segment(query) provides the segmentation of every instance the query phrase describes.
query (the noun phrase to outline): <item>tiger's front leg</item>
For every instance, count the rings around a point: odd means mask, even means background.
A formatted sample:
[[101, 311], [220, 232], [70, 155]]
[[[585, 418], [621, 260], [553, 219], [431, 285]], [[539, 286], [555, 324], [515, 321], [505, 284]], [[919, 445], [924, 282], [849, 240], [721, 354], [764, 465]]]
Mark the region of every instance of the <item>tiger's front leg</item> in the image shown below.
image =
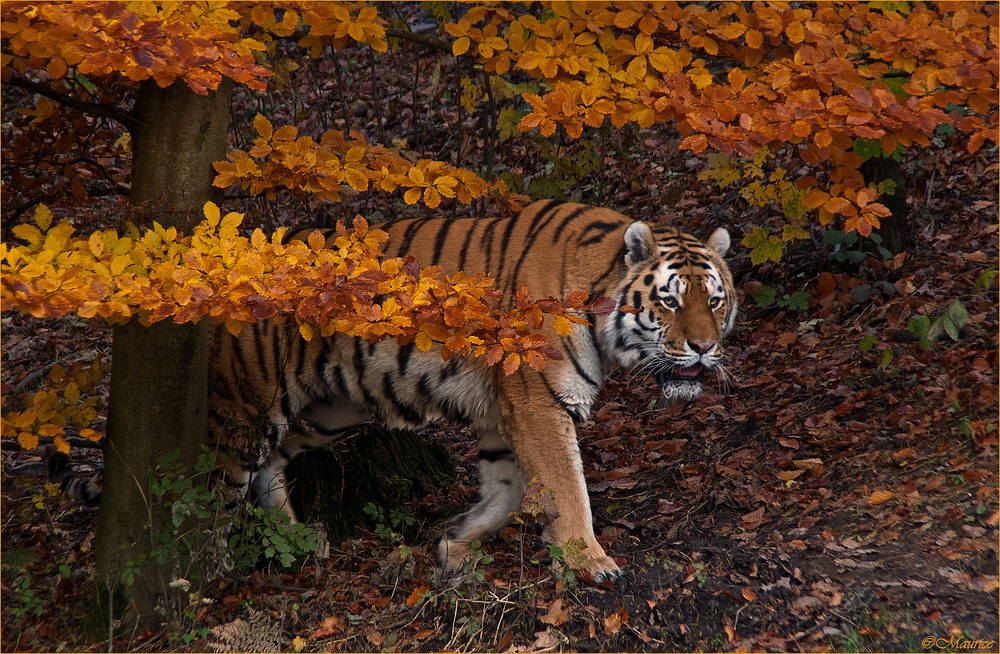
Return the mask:
[[590, 574], [596, 583], [615, 578], [621, 573], [620, 568], [597, 541], [593, 529], [593, 521], [577, 438], [572, 417], [550, 396], [539, 397], [528, 395], [527, 385], [511, 384], [519, 388], [518, 401], [501, 398], [501, 427], [510, 439], [525, 480], [537, 479], [543, 489], [551, 492], [558, 515], [546, 528], [544, 538], [571, 553], [578, 549], [566, 546], [571, 543], [583, 548], [579, 556], [569, 555], [567, 564]]
[[576, 548], [566, 547], [571, 541], [583, 547], [582, 562], [571, 555], [567, 557], [567, 564], [575, 568], [583, 568], [597, 583], [616, 578], [621, 572], [620, 568], [597, 541], [593, 529], [593, 519], [574, 425], [571, 418], [561, 410], [557, 416], [544, 418], [540, 416], [534, 418], [522, 410], [515, 418], [512, 438], [527, 479], [538, 479], [543, 491], [551, 490], [558, 516], [546, 527], [544, 538], [571, 553]]

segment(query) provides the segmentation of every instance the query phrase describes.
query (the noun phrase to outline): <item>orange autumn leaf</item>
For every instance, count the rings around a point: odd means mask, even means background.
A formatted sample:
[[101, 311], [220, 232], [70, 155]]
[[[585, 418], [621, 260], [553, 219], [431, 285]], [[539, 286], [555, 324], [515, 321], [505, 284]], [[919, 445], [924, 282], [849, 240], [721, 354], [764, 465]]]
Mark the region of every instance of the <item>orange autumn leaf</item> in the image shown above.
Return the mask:
[[869, 506], [877, 506], [893, 499], [896, 495], [894, 492], [886, 490], [876, 490], [871, 493], [868, 499]]

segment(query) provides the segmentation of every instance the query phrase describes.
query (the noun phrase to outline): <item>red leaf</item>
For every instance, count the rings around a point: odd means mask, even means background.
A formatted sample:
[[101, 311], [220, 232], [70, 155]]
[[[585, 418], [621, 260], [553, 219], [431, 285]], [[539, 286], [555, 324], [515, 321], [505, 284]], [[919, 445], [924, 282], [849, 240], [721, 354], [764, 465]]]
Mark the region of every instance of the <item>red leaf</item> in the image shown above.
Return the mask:
[[608, 297], [599, 297], [592, 305], [592, 311], [599, 315], [605, 315], [611, 313], [614, 309], [616, 305], [616, 301]]
[[334, 635], [340, 631], [342, 620], [337, 616], [329, 616], [320, 623], [319, 627], [310, 634], [310, 639], [316, 639], [327, 638]]

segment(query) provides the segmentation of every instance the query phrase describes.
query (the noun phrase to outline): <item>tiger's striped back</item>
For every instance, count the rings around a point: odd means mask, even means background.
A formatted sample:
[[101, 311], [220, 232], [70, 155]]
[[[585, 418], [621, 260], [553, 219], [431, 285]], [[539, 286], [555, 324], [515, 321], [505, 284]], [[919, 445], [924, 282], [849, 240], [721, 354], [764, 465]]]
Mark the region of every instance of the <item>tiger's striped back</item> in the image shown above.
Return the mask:
[[495, 286], [511, 298], [521, 284], [526, 285], [534, 298], [565, 297], [575, 291], [583, 291], [594, 297], [605, 296], [624, 266], [622, 234], [632, 221], [612, 210], [549, 200], [533, 204], [516, 216], [484, 219], [468, 218], [458, 219], [430, 218], [396, 222], [380, 226], [391, 236], [385, 248], [388, 256], [414, 256], [421, 266], [439, 265], [447, 275], [459, 271], [488, 273], [495, 281]]

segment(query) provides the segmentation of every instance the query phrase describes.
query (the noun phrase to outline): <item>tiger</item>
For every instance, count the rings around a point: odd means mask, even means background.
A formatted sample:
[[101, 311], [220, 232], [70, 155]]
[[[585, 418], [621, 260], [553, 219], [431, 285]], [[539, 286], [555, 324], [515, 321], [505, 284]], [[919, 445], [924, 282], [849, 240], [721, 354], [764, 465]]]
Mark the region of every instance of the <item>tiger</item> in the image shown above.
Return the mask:
[[[414, 257], [421, 266], [440, 266], [445, 274], [486, 272], [509, 299], [523, 284], [534, 298], [563, 298], [576, 291], [615, 300], [616, 310], [604, 315], [586, 314], [588, 324], [574, 324], [569, 336], [559, 336], [549, 324], [542, 331], [563, 358], [548, 360], [541, 371], [522, 366], [511, 375], [472, 356], [443, 359], [437, 346], [428, 352], [390, 340], [371, 342], [341, 333], [325, 338], [302, 339], [294, 325], [265, 320], [246, 327], [235, 337], [223, 326], [212, 327], [209, 336], [209, 427], [214, 435], [232, 433], [236, 424], [266, 426], [265, 450], [250, 463], [229, 463], [228, 475], [264, 507], [277, 507], [296, 520], [289, 498], [285, 468], [299, 453], [334, 441], [370, 419], [392, 428], [414, 428], [439, 419], [472, 426], [477, 438], [480, 489], [477, 503], [447, 525], [437, 549], [444, 570], [458, 572], [470, 554], [470, 545], [502, 529], [520, 508], [529, 481], [551, 491], [557, 515], [543, 530], [544, 539], [561, 546], [572, 540], [584, 547], [580, 571], [598, 583], [616, 578], [621, 570], [596, 539], [576, 429], [589, 415], [608, 372], [615, 367], [638, 368], [654, 375], [668, 400], [689, 400], [701, 394], [703, 372], [722, 368], [723, 338], [732, 330], [738, 310], [731, 274], [723, 258], [731, 246], [728, 231], [718, 227], [705, 243], [675, 228], [631, 220], [615, 210], [553, 200], [535, 202], [511, 217], [402, 219], [377, 225], [388, 234], [385, 257]], [[305, 239], [313, 230], [301, 230], [289, 237]], [[329, 231], [327, 245], [332, 248], [336, 233]]]

